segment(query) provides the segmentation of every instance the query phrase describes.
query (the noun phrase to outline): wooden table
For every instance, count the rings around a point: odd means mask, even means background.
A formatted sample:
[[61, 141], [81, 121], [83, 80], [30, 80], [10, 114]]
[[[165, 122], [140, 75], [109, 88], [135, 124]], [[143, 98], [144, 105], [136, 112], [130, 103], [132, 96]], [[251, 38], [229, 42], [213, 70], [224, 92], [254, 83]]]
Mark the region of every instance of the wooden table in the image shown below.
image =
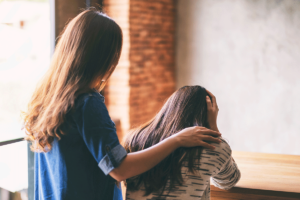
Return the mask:
[[234, 151], [233, 156], [241, 172], [241, 179], [236, 186], [229, 190], [222, 190], [211, 185], [211, 199], [214, 200], [282, 200], [300, 200], [300, 156], [292, 155], [268, 154], [263, 153], [241, 152]]

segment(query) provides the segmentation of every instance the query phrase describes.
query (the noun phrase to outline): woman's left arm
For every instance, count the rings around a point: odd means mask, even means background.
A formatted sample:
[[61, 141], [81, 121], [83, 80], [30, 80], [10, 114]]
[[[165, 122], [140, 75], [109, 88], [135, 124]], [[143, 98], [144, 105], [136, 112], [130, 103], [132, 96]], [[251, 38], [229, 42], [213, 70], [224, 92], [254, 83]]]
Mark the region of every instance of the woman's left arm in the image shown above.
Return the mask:
[[207, 148], [214, 149], [214, 146], [205, 142], [208, 141], [218, 143], [222, 142], [217, 138], [222, 135], [215, 131], [202, 127], [191, 127], [185, 129], [155, 145], [151, 147], [144, 150], [128, 154], [118, 167], [114, 169], [108, 174], [116, 180], [119, 181], [125, 180], [131, 177], [138, 175], [147, 171], [155, 166], [175, 150], [179, 147], [187, 147], [202, 146]]

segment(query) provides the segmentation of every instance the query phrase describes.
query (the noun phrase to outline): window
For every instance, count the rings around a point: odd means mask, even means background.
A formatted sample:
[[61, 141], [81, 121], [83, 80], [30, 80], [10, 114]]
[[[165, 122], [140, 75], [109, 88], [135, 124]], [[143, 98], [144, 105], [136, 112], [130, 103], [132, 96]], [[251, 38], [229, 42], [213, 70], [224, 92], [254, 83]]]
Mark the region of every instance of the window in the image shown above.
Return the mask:
[[[27, 104], [36, 85], [39, 80], [48, 68], [50, 63], [51, 47], [50, 26], [50, 0], [0, 0], [0, 95], [0, 142], [13, 139], [24, 137], [24, 132], [21, 128], [20, 110], [26, 110]], [[13, 192], [26, 190], [28, 186], [28, 175], [27, 142], [21, 142], [0, 147], [0, 186], [2, 193], [0, 196], [5, 200], [3, 190]], [[28, 196], [21, 192], [21, 200], [26, 199]]]

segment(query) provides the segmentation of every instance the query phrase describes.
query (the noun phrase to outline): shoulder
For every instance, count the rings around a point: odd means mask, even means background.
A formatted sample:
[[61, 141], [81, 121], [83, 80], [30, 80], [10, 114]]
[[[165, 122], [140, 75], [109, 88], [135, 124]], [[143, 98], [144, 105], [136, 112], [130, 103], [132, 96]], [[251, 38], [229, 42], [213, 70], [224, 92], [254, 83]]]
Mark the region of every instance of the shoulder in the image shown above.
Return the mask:
[[227, 162], [228, 160], [231, 156], [232, 152], [231, 148], [228, 143], [224, 138], [218, 138], [222, 141], [221, 142], [220, 144], [212, 144], [216, 147], [214, 150], [208, 149], [203, 149], [203, 151], [201, 155], [200, 161], [201, 163], [201, 160], [207, 162], [207, 161], [211, 162], [218, 163], [221, 165]]
[[218, 138], [222, 141], [221, 142], [220, 144], [213, 144], [216, 148], [213, 150], [204, 148], [201, 153], [200, 156], [199, 163], [200, 167], [199, 168], [201, 174], [202, 172], [202, 175], [209, 176], [209, 177], [218, 172], [228, 161], [231, 157], [232, 150], [231, 149], [227, 141], [223, 138]]
[[104, 97], [99, 93], [95, 92], [91, 92], [89, 93], [85, 93], [78, 96], [75, 101], [75, 108], [78, 109], [80, 107], [87, 106], [85, 105], [90, 105], [105, 106], [104, 101]]
[[91, 92], [89, 93], [85, 93], [78, 96], [75, 102], [75, 103], [74, 109], [76, 113], [84, 111], [93, 112], [107, 112], [107, 109], [104, 102], [104, 97], [99, 93], [95, 92]]
[[102, 122], [109, 121], [110, 121], [110, 118], [105, 104], [104, 103], [104, 97], [100, 94], [96, 92], [92, 92], [90, 93], [86, 93], [81, 95], [76, 99], [74, 108], [75, 116], [80, 117], [88, 118], [91, 120], [101, 120]]
[[217, 152], [221, 154], [225, 154], [227, 156], [225, 157], [230, 157], [232, 153], [231, 147], [230, 146], [227, 141], [223, 138], [218, 138], [222, 141], [220, 142], [222, 143], [215, 145], [217, 147], [213, 150], [216, 152]]

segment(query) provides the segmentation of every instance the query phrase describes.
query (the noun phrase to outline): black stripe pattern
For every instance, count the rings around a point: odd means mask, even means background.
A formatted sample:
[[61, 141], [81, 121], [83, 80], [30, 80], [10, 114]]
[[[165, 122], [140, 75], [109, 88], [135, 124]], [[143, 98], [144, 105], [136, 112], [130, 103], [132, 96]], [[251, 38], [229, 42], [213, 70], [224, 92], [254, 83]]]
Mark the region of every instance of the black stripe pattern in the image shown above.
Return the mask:
[[156, 194], [151, 194], [148, 196], [144, 196], [144, 190], [142, 186], [138, 191], [132, 192], [127, 190], [126, 199], [129, 200], [200, 200], [210, 200], [210, 180], [217, 187], [226, 190], [232, 188], [239, 180], [241, 176], [240, 172], [236, 164], [232, 158], [231, 155], [232, 152], [230, 147], [226, 141], [222, 138], [220, 138], [222, 142], [219, 144], [215, 144], [216, 148], [214, 150], [204, 149], [201, 155], [200, 162], [195, 164], [197, 169], [197, 173], [193, 174], [188, 171], [187, 161], [183, 166], [181, 170], [185, 182], [182, 186], [178, 186], [173, 190], [169, 194], [168, 190], [168, 184], [166, 190], [161, 197]]

